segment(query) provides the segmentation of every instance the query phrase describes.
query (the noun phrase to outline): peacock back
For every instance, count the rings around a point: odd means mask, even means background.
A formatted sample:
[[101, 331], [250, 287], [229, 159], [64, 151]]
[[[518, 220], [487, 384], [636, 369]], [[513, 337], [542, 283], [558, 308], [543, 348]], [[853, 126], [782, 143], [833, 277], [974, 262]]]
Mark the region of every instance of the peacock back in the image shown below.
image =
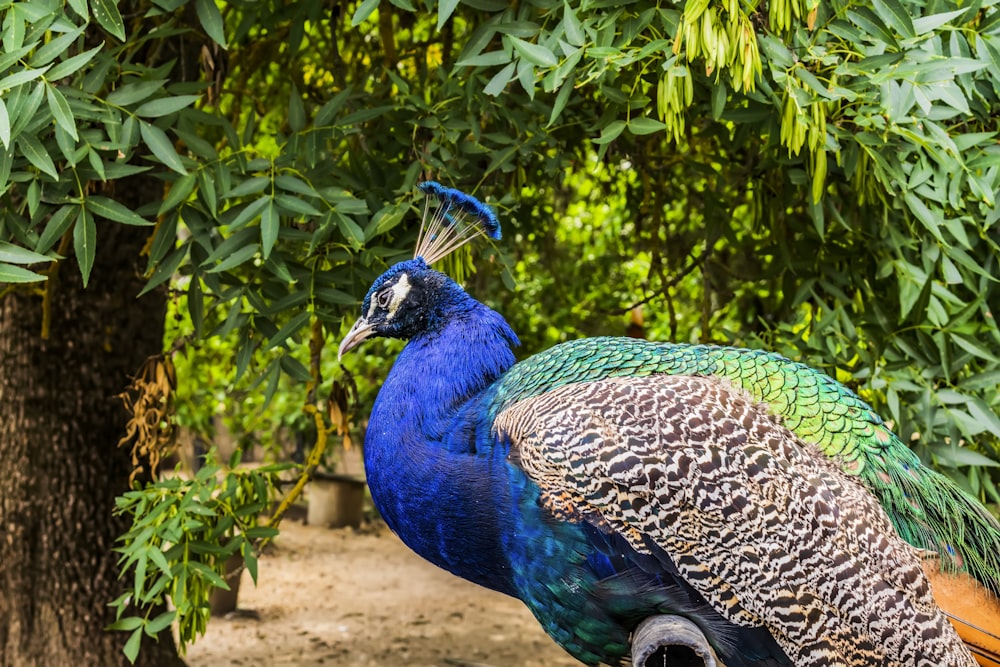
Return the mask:
[[731, 347], [651, 342], [632, 338], [595, 337], [562, 343], [512, 366], [491, 389], [485, 400], [490, 423], [507, 407], [565, 385], [618, 377], [643, 377], [656, 374], [706, 376], [725, 379], [768, 407], [795, 436], [829, 456], [844, 472], [858, 477], [880, 502], [901, 537], [914, 546], [939, 553], [944, 568], [967, 571], [986, 586], [1000, 595], [1000, 525], [985, 508], [948, 478], [924, 466], [914, 452], [897, 437], [878, 414], [854, 392], [825, 373], [772, 352]]

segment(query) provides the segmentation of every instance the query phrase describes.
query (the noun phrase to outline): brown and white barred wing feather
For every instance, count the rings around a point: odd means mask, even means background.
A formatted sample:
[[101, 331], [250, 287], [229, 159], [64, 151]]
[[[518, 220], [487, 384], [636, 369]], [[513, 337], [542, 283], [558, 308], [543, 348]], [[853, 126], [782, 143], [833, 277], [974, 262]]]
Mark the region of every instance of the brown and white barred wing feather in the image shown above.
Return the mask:
[[512, 406], [497, 416], [496, 429], [511, 440], [511, 458], [541, 487], [543, 502], [556, 516], [588, 522], [623, 535], [639, 553], [661, 548], [673, 561], [687, 581], [730, 621], [742, 625], [766, 626], [785, 651], [799, 666], [862, 665], [974, 665], [971, 656], [935, 603], [916, 550], [897, 537], [881, 506], [863, 487], [801, 441], [743, 391], [716, 377], [653, 376], [644, 378], [619, 378], [564, 386]]

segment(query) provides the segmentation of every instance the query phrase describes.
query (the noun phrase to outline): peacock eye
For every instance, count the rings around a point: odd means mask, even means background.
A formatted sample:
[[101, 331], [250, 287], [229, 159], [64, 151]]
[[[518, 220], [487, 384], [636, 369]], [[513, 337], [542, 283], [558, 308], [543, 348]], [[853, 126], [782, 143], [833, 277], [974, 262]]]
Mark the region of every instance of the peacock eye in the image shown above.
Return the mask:
[[376, 296], [376, 300], [379, 307], [384, 309], [389, 307], [393, 294], [392, 290], [386, 290], [381, 292]]

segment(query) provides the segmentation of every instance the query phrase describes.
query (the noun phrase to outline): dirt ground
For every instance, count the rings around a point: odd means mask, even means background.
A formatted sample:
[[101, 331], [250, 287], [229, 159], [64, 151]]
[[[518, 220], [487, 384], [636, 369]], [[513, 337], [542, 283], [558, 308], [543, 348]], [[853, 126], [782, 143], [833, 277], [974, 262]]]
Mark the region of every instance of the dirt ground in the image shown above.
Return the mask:
[[189, 648], [186, 659], [190, 667], [350, 666], [467, 667], [567, 667], [579, 665], [549, 639], [521, 602], [465, 582], [423, 561], [409, 550], [380, 522], [359, 530], [314, 527], [286, 518], [275, 546], [260, 559], [258, 587], [254, 587], [247, 572], [242, 574], [239, 608], [235, 613], [211, 620], [207, 634]]

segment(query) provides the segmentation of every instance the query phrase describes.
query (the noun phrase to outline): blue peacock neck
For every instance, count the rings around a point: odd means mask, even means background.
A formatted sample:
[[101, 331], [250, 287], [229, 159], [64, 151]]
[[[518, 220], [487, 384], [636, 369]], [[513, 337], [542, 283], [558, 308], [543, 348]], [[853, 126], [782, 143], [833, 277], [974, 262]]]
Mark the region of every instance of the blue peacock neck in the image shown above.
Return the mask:
[[375, 401], [365, 440], [366, 475], [375, 505], [392, 530], [415, 552], [446, 570], [495, 590], [513, 595], [509, 567], [500, 541], [511, 530], [509, 514], [509, 466], [502, 457], [475, 455], [476, 432], [483, 434], [485, 428], [476, 400], [515, 361], [512, 349], [518, 340], [502, 317], [459, 290], [449, 297], [432, 319], [435, 327], [414, 336], [400, 354]]

